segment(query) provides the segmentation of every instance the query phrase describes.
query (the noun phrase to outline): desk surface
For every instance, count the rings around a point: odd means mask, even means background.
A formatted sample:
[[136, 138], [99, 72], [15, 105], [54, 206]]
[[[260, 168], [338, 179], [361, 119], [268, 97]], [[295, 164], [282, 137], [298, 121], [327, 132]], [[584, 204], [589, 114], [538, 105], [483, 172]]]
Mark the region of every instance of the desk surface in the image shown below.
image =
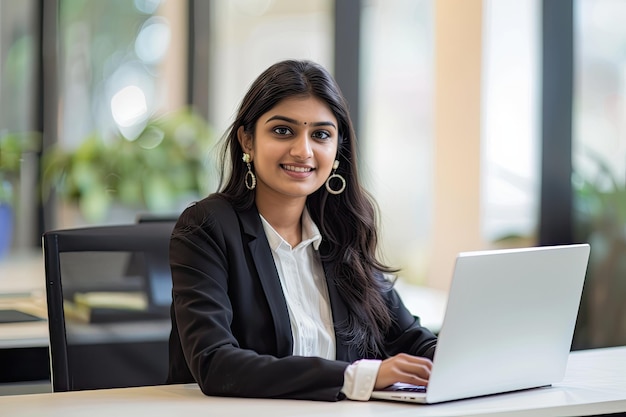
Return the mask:
[[[0, 309], [13, 309], [34, 315], [43, 319], [47, 318], [45, 295], [45, 278], [42, 252], [33, 252], [12, 254], [9, 258], [0, 261]], [[0, 349], [28, 347], [48, 347], [48, 329], [47, 320], [33, 322], [9, 323], [0, 323]]]
[[565, 379], [560, 383], [550, 387], [434, 405], [421, 405], [376, 401], [362, 402], [344, 401], [333, 403], [287, 400], [270, 400], [210, 397], [204, 396], [195, 384], [26, 395], [0, 397], [0, 408], [2, 416], [19, 417], [43, 415], [53, 417], [91, 416], [130, 416], [145, 415], [153, 417], [170, 417], [179, 415], [194, 416], [204, 415], [242, 417], [331, 416], [392, 416], [396, 417], [435, 416], [530, 416], [537, 417], [615, 413], [626, 411], [626, 347], [575, 352], [571, 354]]
[[45, 347], [49, 346], [47, 315], [45, 295], [39, 294], [28, 296], [4, 297], [0, 297], [0, 310], [15, 310], [30, 314], [43, 319], [39, 321], [35, 321], [12, 323], [0, 323], [0, 349], [38, 347]]

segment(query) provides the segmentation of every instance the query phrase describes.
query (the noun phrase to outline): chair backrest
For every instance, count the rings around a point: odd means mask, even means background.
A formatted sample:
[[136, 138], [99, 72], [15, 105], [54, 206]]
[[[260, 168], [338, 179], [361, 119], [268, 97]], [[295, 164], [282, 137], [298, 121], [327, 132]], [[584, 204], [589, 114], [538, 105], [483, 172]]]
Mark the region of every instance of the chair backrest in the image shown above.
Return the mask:
[[150, 222], [137, 224], [91, 227], [46, 232], [43, 236], [52, 379], [53, 392], [63, 391], [165, 384], [167, 375], [168, 357], [168, 339], [170, 330], [169, 309], [171, 298], [171, 278], [169, 266], [169, 239], [175, 222]]

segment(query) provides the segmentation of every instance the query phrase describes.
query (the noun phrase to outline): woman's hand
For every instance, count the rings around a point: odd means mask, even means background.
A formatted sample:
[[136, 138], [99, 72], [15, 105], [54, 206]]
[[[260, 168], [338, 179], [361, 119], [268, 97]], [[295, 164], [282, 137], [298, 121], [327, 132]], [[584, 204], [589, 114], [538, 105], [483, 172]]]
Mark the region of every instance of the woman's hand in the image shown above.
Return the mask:
[[380, 366], [375, 384], [374, 389], [381, 389], [398, 382], [416, 385], [427, 386], [432, 367], [432, 361], [427, 358], [414, 356], [403, 353], [397, 355], [382, 361]]

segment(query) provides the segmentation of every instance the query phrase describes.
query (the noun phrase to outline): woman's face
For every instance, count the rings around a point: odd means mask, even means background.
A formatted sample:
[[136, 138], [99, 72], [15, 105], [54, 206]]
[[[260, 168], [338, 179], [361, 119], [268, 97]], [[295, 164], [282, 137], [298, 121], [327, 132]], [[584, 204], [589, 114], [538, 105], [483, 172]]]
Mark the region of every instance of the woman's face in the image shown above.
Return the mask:
[[256, 195], [257, 200], [266, 198], [279, 199], [289, 198], [304, 199], [322, 186], [329, 176], [337, 154], [338, 138], [337, 120], [327, 104], [316, 97], [292, 97], [283, 100], [259, 118], [256, 124], [253, 138], [243, 132], [240, 127], [239, 140], [244, 150], [251, 155], [255, 174], [257, 178]]

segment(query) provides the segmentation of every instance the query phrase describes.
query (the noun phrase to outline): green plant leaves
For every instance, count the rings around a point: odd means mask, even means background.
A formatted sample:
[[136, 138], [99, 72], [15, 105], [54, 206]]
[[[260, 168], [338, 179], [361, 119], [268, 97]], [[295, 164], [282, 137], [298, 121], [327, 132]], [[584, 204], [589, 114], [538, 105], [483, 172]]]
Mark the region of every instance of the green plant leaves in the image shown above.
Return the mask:
[[55, 188], [64, 200], [78, 204], [86, 219], [96, 222], [104, 218], [112, 204], [120, 204], [138, 209], [144, 208], [151, 212], [161, 213], [171, 211], [180, 205], [182, 199], [196, 198], [207, 194], [205, 178], [208, 174], [207, 156], [214, 139], [210, 128], [202, 118], [187, 108], [149, 120], [142, 132], [132, 141], [120, 134], [106, 140], [98, 134], [92, 134], [74, 151], [65, 150], [58, 146], [50, 150], [44, 157], [44, 182], [47, 189]]

